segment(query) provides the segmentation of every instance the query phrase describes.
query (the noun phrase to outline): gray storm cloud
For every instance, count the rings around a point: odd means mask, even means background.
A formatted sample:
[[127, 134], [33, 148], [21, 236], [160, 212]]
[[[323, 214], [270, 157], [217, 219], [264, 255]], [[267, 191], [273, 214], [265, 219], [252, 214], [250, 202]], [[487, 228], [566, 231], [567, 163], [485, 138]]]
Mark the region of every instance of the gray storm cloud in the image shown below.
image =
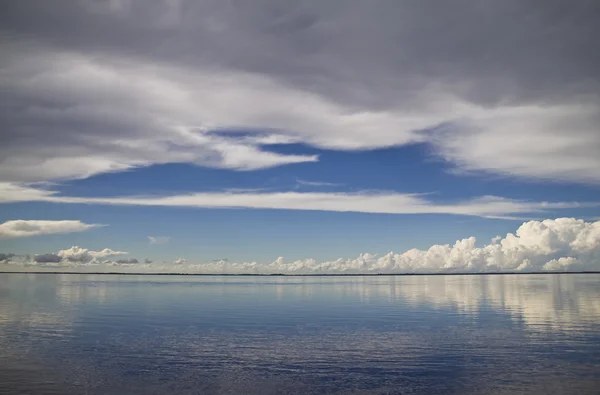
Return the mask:
[[129, 258], [131, 259], [120, 259], [115, 261], [115, 263], [120, 264], [137, 264], [139, 263], [138, 259], [134, 258]]
[[[0, 181], [16, 183], [80, 178], [154, 164], [180, 162], [237, 170], [248, 170], [319, 160], [315, 155], [287, 155], [267, 151], [264, 142], [298, 142], [321, 148], [351, 150], [378, 148], [425, 142], [450, 165], [464, 171], [484, 171], [522, 177], [589, 183], [600, 183], [599, 79], [600, 61], [596, 42], [600, 3], [592, 1], [535, 1], [531, 0], [434, 2], [340, 1], [269, 2], [141, 0], [115, 1], [72, 0], [57, 2], [23, 0], [5, 3], [1, 16], [0, 126], [2, 131]], [[243, 139], [231, 130], [249, 132]]]
[[[281, 257], [270, 263], [215, 261], [207, 263], [197, 263], [180, 257], [170, 264], [150, 263], [137, 263], [136, 259], [105, 261], [99, 259], [126, 253], [107, 249], [98, 252], [76, 247], [61, 251], [57, 254], [44, 254], [61, 257], [62, 270], [59, 265], [52, 265], [51, 270], [106, 272], [167, 273], [228, 274], [360, 274], [393, 273], [475, 273], [498, 272], [565, 271], [600, 271], [600, 222], [588, 222], [572, 218], [524, 222], [515, 232], [502, 237], [497, 237], [481, 247], [476, 247], [476, 239], [472, 237], [456, 241], [453, 245], [434, 245], [426, 250], [414, 249], [398, 254], [392, 252], [381, 256], [365, 253], [356, 258], [322, 262], [310, 259], [287, 262]], [[42, 262], [12, 261], [2, 267], [13, 270], [43, 270]]]
[[39, 263], [59, 263], [64, 259], [60, 256], [56, 254], [51, 253], [47, 253], [45, 254], [35, 255], [33, 258], [34, 262]]

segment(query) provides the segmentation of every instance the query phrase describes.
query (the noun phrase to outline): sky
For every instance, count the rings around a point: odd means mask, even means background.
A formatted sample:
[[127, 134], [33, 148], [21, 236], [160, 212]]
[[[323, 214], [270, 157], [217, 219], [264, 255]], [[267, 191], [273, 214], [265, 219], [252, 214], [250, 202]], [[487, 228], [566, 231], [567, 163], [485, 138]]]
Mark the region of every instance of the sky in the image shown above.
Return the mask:
[[597, 43], [600, 2], [588, 1], [400, 1], [69, 0], [54, 2], [0, 0], [0, 270], [299, 273], [539, 270], [600, 270], [600, 59]]

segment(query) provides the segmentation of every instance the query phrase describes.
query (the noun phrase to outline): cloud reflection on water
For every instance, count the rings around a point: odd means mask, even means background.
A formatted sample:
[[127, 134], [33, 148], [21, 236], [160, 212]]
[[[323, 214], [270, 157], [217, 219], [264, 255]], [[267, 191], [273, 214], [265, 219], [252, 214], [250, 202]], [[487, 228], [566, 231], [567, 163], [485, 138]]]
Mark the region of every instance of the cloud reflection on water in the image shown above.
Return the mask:
[[427, 393], [435, 390], [447, 393], [511, 393], [520, 387], [539, 392], [540, 376], [548, 382], [563, 374], [553, 389], [580, 386], [582, 394], [594, 387], [600, 360], [593, 351], [600, 336], [600, 276], [568, 275], [312, 277], [216, 277], [72, 275], [4, 275], [0, 284], [0, 341], [5, 359], [15, 361], [14, 366], [26, 366], [29, 360], [48, 360], [45, 370], [59, 369], [55, 379], [64, 385], [83, 379], [90, 393], [110, 393], [117, 388], [129, 388], [131, 393], [161, 393], [169, 382], [182, 394], [192, 387], [210, 393], [313, 393], [317, 377], [320, 390], [332, 393], [385, 393], [401, 387], [404, 393]]

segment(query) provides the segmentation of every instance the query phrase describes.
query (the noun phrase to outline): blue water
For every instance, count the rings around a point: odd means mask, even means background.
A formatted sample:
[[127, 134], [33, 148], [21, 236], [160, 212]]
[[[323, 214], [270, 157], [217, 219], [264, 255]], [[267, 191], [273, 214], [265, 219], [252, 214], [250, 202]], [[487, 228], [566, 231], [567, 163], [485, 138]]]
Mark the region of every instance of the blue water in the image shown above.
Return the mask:
[[232, 277], [80, 275], [52, 274], [0, 274], [0, 394], [39, 394], [600, 394], [600, 275], [563, 274], [559, 275], [418, 276], [330, 277]]

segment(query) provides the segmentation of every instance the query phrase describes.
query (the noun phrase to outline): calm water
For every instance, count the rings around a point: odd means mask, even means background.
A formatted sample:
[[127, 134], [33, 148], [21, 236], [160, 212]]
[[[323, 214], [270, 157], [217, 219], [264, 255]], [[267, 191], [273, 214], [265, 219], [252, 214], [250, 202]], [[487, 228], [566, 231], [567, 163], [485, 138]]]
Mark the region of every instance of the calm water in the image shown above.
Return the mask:
[[365, 277], [229, 277], [0, 274], [0, 393], [69, 394], [463, 394], [600, 394], [600, 275], [552, 275]]

